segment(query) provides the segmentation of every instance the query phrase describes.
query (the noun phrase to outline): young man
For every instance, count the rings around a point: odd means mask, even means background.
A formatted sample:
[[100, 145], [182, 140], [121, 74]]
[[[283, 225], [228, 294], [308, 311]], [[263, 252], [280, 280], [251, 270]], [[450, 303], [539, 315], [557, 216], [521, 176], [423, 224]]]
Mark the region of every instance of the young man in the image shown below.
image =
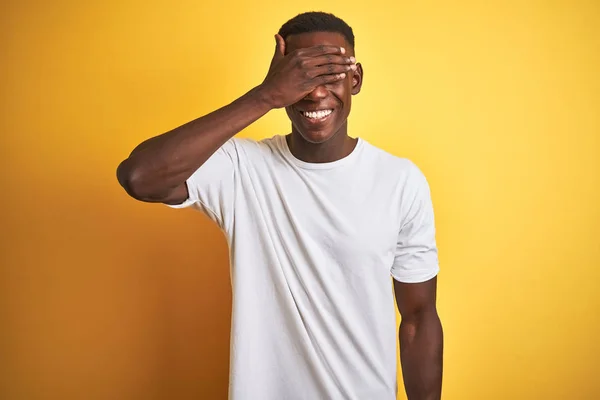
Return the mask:
[[[347, 24], [329, 13], [304, 13], [285, 23], [276, 36], [276, 50], [268, 73], [263, 82], [227, 106], [139, 145], [118, 167], [118, 180], [130, 196], [142, 201], [164, 203], [174, 208], [193, 207], [208, 215], [223, 230], [230, 247], [233, 301], [229, 398], [237, 400], [326, 399], [395, 400], [397, 384], [394, 294], [402, 319], [399, 336], [404, 381], [409, 400], [439, 399], [441, 395], [442, 360], [442, 327], [436, 311], [436, 280], [438, 265], [433, 212], [428, 184], [420, 170], [410, 161], [393, 156], [361, 139], [348, 136], [347, 123], [352, 97], [360, 92], [364, 70], [354, 57], [354, 34]], [[257, 141], [233, 136], [271, 110], [284, 107], [292, 124], [292, 133]]]

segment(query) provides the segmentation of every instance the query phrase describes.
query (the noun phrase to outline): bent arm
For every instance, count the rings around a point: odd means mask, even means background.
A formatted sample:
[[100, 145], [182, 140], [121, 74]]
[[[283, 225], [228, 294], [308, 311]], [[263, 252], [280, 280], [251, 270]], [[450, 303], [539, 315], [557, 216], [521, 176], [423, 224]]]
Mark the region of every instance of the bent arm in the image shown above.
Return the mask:
[[441, 399], [443, 360], [443, 331], [436, 307], [436, 295], [437, 277], [422, 283], [404, 283], [394, 280], [394, 285], [396, 300], [401, 317], [401, 322], [399, 331], [400, 355], [405, 389], [409, 400], [437, 400]]
[[186, 180], [232, 137], [267, 113], [271, 109], [259, 87], [253, 89], [230, 104], [163, 134], [144, 141], [133, 150], [129, 157], [121, 162], [117, 169], [117, 179], [129, 195], [140, 201], [175, 204], [183, 202], [188, 195]]

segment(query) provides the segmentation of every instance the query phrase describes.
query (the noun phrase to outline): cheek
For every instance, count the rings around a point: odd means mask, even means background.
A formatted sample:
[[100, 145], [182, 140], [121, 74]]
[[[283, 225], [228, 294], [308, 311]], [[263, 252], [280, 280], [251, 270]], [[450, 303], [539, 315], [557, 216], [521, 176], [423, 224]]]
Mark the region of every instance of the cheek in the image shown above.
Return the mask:
[[344, 105], [344, 107], [347, 106], [352, 88], [352, 83], [349, 77], [345, 79], [332, 84], [327, 85], [327, 88], [333, 96], [337, 99], [339, 103]]
[[295, 113], [294, 113], [290, 107], [286, 107], [285, 109], [286, 113], [290, 119], [293, 118]]

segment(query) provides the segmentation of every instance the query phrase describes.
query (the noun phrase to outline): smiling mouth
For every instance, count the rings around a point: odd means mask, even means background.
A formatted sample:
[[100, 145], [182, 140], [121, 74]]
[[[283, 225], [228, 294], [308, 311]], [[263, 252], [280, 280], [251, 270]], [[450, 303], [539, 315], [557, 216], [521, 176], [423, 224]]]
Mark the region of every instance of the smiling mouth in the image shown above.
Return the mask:
[[334, 110], [332, 109], [321, 109], [323, 110], [311, 111], [299, 111], [301, 115], [311, 122], [320, 122], [324, 121], [330, 117], [333, 114]]

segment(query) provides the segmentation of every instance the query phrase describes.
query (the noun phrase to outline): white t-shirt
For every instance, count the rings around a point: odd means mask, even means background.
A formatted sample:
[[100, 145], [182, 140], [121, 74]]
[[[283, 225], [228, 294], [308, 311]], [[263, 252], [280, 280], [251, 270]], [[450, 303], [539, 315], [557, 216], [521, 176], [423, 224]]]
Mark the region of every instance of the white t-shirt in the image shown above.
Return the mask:
[[229, 394], [230, 400], [351, 400], [394, 400], [397, 392], [397, 372], [396, 355], [397, 337], [392, 277], [401, 282], [413, 283], [429, 280], [439, 272], [433, 212], [428, 183], [423, 174], [412, 162], [392, 155], [359, 138], [353, 153], [340, 160], [327, 163], [306, 163], [292, 156], [283, 134], [259, 141], [233, 137], [187, 180], [189, 199], [174, 208], [193, 206], [207, 215], [220, 226], [229, 243], [233, 297]]

